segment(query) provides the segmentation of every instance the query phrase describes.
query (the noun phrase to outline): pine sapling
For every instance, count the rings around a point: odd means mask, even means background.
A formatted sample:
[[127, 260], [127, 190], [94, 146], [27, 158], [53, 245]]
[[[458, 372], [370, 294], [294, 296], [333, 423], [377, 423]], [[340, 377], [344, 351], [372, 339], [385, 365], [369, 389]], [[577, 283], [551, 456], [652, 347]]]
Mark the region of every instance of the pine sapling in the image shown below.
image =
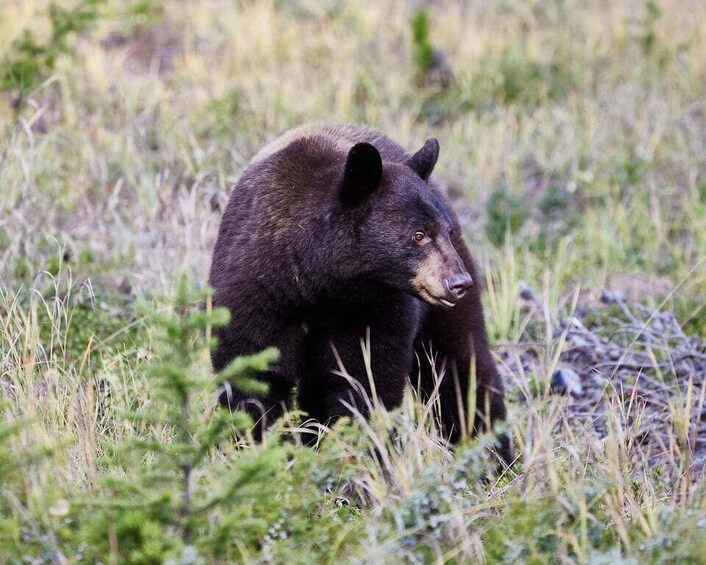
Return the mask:
[[[270, 476], [282, 466], [284, 450], [275, 444], [241, 452], [228, 468], [213, 468], [212, 454], [223, 442], [231, 442], [234, 434], [252, 425], [251, 419], [245, 412], [216, 409], [206, 418], [208, 398], [214, 398], [218, 384], [226, 380], [239, 389], [265, 394], [267, 385], [248, 376], [265, 369], [279, 357], [276, 350], [268, 349], [257, 354], [238, 358], [216, 376], [212, 375], [204, 353], [212, 340], [206, 339], [211, 327], [228, 323], [229, 313], [224, 309], [211, 309], [207, 294], [193, 296], [184, 277], [178, 284], [173, 306], [168, 313], [153, 316], [154, 326], [162, 331], [155, 362], [151, 365], [147, 384], [150, 400], [142, 410], [125, 413], [124, 417], [138, 428], [148, 429], [147, 433], [123, 446], [116, 446], [115, 455], [122, 460], [123, 473], [106, 480], [108, 495], [86, 506], [102, 516], [85, 525], [88, 545], [96, 548], [98, 557], [121, 562], [152, 562], [180, 556], [180, 562], [198, 562], [198, 547], [208, 547], [209, 525], [213, 513], [220, 515], [229, 512], [245, 492], [258, 484], [266, 485]], [[210, 479], [199, 483], [194, 480], [195, 473]]]

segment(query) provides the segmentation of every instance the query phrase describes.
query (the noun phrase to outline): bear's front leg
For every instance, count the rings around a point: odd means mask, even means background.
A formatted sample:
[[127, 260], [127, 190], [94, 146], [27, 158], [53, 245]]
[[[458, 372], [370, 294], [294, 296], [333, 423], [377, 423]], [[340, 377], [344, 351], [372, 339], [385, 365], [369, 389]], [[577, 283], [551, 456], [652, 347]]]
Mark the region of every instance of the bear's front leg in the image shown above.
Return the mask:
[[311, 419], [330, 426], [339, 418], [359, 414], [367, 418], [371, 407], [379, 404], [390, 410], [400, 405], [413, 360], [413, 343], [418, 317], [414, 299], [400, 294], [379, 303], [325, 313], [312, 328], [306, 342], [306, 365], [299, 387], [299, 404]]
[[266, 324], [267, 317], [263, 315], [257, 322], [248, 324], [234, 322], [216, 332], [218, 339], [218, 346], [214, 353], [214, 367], [219, 371], [238, 356], [256, 353], [268, 347], [276, 347], [281, 355], [279, 361], [268, 370], [251, 375], [251, 377], [268, 384], [268, 392], [264, 395], [257, 395], [241, 391], [229, 383], [222, 383], [219, 395], [219, 404], [232, 410], [243, 410], [253, 418], [254, 424], [252, 432], [255, 439], [260, 442], [265, 429], [283, 415], [284, 411], [292, 407], [293, 390], [303, 366], [303, 340], [304, 332], [300, 324], [294, 322], [286, 324]]

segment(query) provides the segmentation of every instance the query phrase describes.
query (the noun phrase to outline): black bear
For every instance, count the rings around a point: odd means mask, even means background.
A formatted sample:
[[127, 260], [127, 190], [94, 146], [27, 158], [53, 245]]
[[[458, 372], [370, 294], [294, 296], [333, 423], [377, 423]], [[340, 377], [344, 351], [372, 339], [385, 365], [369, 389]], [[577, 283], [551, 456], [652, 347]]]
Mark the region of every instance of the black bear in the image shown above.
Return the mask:
[[[260, 151], [242, 173], [225, 209], [214, 251], [209, 281], [214, 290], [214, 305], [227, 307], [232, 315], [229, 325], [216, 332], [219, 342], [211, 360], [218, 371], [234, 358], [273, 346], [280, 350], [279, 364], [257, 377], [269, 383], [266, 397], [254, 397], [225, 385], [219, 400], [224, 406], [247, 409], [257, 421], [256, 436], [291, 404], [297, 386], [299, 407], [318, 422], [328, 423], [355, 410], [368, 413], [363, 395], [373, 395], [368, 374], [372, 371], [374, 394], [387, 409], [400, 404], [406, 382], [411, 382], [425, 399], [434, 393], [439, 375], [444, 375], [439, 386], [438, 416], [445, 434], [452, 442], [506, 416], [503, 387], [488, 346], [476, 268], [462, 237], [461, 228], [446, 198], [430, 177], [440, 152], [437, 139], [430, 139], [413, 155], [374, 128], [351, 124], [314, 124], [296, 127]], [[467, 426], [467, 393], [472, 373], [477, 383], [474, 422]], [[511, 458], [509, 440], [502, 436], [499, 454], [508, 462]], [[360, 340], [368, 342], [371, 371], [367, 370]], [[340, 376], [342, 367], [355, 381]]]

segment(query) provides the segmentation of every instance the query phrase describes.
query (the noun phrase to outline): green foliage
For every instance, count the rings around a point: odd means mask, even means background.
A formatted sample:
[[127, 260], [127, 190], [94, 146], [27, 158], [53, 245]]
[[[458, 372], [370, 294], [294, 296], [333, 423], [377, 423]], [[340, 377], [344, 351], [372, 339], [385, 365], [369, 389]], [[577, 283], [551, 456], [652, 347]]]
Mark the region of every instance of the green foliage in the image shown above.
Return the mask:
[[410, 23], [412, 32], [412, 50], [413, 60], [415, 64], [417, 75], [421, 76], [431, 68], [433, 61], [433, 54], [434, 50], [429, 37], [429, 17], [427, 9], [422, 7], [417, 9], [414, 13]]
[[466, 76], [453, 84], [443, 95], [425, 100], [422, 113], [425, 117], [451, 119], [472, 111], [493, 111], [498, 106], [502, 107], [516, 105], [533, 107], [555, 100], [574, 88], [574, 80], [568, 61], [558, 60], [547, 62], [540, 62], [516, 47], [507, 47], [499, 53], [490, 53], [479, 58], [471, 68]]
[[703, 511], [688, 511], [681, 515], [666, 507], [661, 507], [657, 514], [657, 526], [654, 533], [644, 539], [640, 540], [638, 563], [680, 563], [699, 564], [706, 563], [706, 518]]
[[486, 235], [492, 244], [500, 247], [504, 242], [507, 236], [512, 236], [519, 233], [528, 218], [528, 211], [522, 199], [511, 192], [506, 186], [502, 185], [495, 189], [490, 196], [486, 205], [487, 221], [486, 228]]
[[161, 6], [159, 0], [134, 0], [125, 7], [126, 16], [134, 18], [141, 18], [149, 21], [157, 18], [161, 10]]
[[238, 504], [259, 499], [271, 476], [283, 465], [284, 450], [274, 444], [240, 456], [233, 466], [214, 471], [221, 475], [216, 487], [200, 484], [194, 477], [211, 465], [210, 457], [214, 449], [251, 423], [245, 413], [217, 410], [204, 422], [197, 400], [216, 389], [218, 382], [227, 378], [234, 386], [255, 390], [262, 386], [246, 376], [253, 371], [261, 370], [277, 359], [277, 351], [266, 350], [256, 355], [238, 358], [222, 373], [215, 377], [198, 374], [197, 363], [202, 357], [204, 345], [203, 332], [210, 327], [227, 323], [227, 310], [202, 310], [203, 295], [192, 297], [184, 277], [178, 285], [173, 307], [168, 313], [153, 316], [153, 322], [162, 335], [156, 361], [152, 364], [148, 386], [151, 399], [149, 409], [125, 414], [125, 418], [135, 423], [147, 425], [148, 434], [113, 448], [123, 468], [121, 472], [104, 479], [102, 494], [86, 502], [85, 515], [81, 518], [83, 537], [88, 544], [87, 556], [106, 561], [113, 559], [126, 563], [160, 563], [169, 558], [196, 563], [200, 551], [211, 550], [209, 518], [220, 512], [240, 512]]
[[538, 210], [542, 213], [539, 219], [538, 233], [529, 242], [529, 248], [539, 256], [544, 257], [555, 252], [562, 239], [567, 236], [579, 227], [581, 222], [580, 216], [577, 212], [579, 198], [577, 194], [573, 194], [554, 182], [548, 188], [538, 203]]
[[706, 337], [706, 302], [700, 298], [688, 298], [675, 300], [674, 308], [677, 318], [682, 323], [682, 327], [687, 335], [694, 335]]
[[502, 55], [498, 64], [494, 90], [495, 98], [505, 104], [510, 104], [515, 102], [541, 99], [541, 91], [545, 82], [545, 73], [543, 68], [536, 62], [514, 51], [506, 50]]
[[556, 184], [552, 184], [548, 188], [546, 192], [539, 203], [539, 208], [545, 218], [552, 218], [552, 217], [562, 213], [568, 209], [570, 204], [570, 195], [567, 191]]
[[551, 562], [556, 552], [558, 544], [557, 528], [565, 518], [566, 512], [552, 504], [550, 500], [534, 500], [525, 504], [516, 503], [510, 506], [504, 514], [502, 520], [492, 520], [490, 525], [484, 534], [488, 551], [488, 558], [491, 563], [504, 563], [521, 561], [527, 563], [542, 563]]
[[46, 350], [55, 356], [60, 356], [64, 365], [83, 364], [99, 366], [116, 354], [131, 354], [141, 347], [145, 338], [145, 329], [144, 322], [137, 314], [129, 298], [114, 291], [95, 289], [91, 292], [74, 287], [62, 293], [45, 297], [47, 307], [38, 309], [38, 319], [40, 326], [40, 339], [46, 346]]
[[17, 504], [12, 493], [18, 491], [17, 484], [20, 470], [22, 466], [21, 459], [12, 448], [11, 443], [12, 439], [19, 434], [23, 426], [22, 422], [7, 419], [7, 412], [8, 402], [2, 401], [0, 405], [0, 516], [0, 546], [6, 547], [15, 544], [19, 539], [21, 531], [21, 521], [16, 519], [16, 508]]
[[[509, 501], [503, 516], [493, 516], [483, 521], [487, 563], [549, 563], [577, 559], [580, 554], [590, 563], [702, 563], [706, 554], [703, 549], [706, 538], [706, 527], [700, 525], [698, 513], [690, 512], [684, 517], [666, 507], [659, 510], [652, 533], [647, 534], [639, 528], [630, 529], [635, 550], [622, 552], [616, 547], [618, 540], [615, 531], [610, 528], [601, 508], [606, 499], [606, 491], [597, 485], [563, 493], [560, 498], [538, 497], [530, 501], [521, 499]], [[589, 514], [583, 516], [580, 508], [583, 503], [594, 510]], [[586, 498], [580, 505], [576, 502], [582, 498]]]
[[485, 436], [472, 445], [459, 449], [451, 466], [431, 465], [422, 474], [409, 492], [395, 505], [388, 509], [387, 517], [396, 528], [401, 550], [408, 551], [425, 562], [432, 560], [435, 544], [453, 544], [449, 536], [453, 530], [454, 516], [453, 511], [471, 507], [479, 502], [482, 491], [478, 487], [483, 479], [491, 473], [491, 464], [487, 450], [493, 441]]
[[5, 417], [6, 411], [10, 402], [4, 401], [0, 403], [0, 414], [4, 415], [0, 423], [0, 445], [2, 448], [0, 451], [0, 477], [7, 481], [22, 467], [21, 463], [19, 459], [9, 446], [11, 438], [16, 435], [23, 429], [23, 423], [20, 421], [11, 421]]
[[627, 158], [618, 163], [616, 179], [621, 187], [624, 194], [628, 188], [633, 187], [640, 184], [649, 170], [650, 164], [645, 160], [638, 157]]
[[620, 306], [616, 304], [609, 304], [601, 308], [591, 309], [587, 314], [584, 323], [588, 328], [594, 329], [608, 326], [613, 330], [616, 326], [616, 319], [619, 319], [624, 316], [624, 313]]
[[662, 15], [662, 11], [655, 0], [647, 0], [645, 3], [644, 30], [640, 40], [641, 46], [645, 55], [648, 56], [654, 53], [657, 42], [656, 24]]
[[[24, 488], [23, 473], [32, 469], [36, 462], [52, 454], [49, 446], [44, 445], [24, 446], [20, 436], [30, 428], [31, 423], [28, 419], [18, 418], [12, 415], [11, 402], [0, 399], [0, 547], [4, 553], [18, 555], [31, 552], [30, 547], [45, 555], [50, 559], [58, 559], [60, 554], [45, 522], [46, 516], [41, 509], [36, 508]], [[44, 500], [50, 500], [53, 493], [44, 493]]]
[[105, 0], [80, 0], [74, 7], [65, 8], [55, 2], [50, 2], [46, 14], [50, 24], [50, 32], [47, 38], [39, 40], [31, 29], [24, 29], [20, 37], [12, 45], [6, 60], [0, 68], [0, 90], [16, 91], [18, 101], [16, 105], [19, 108], [24, 97], [44, 80], [53, 72], [58, 58], [63, 55], [72, 53], [71, 36], [87, 29], [99, 18], [98, 6]]

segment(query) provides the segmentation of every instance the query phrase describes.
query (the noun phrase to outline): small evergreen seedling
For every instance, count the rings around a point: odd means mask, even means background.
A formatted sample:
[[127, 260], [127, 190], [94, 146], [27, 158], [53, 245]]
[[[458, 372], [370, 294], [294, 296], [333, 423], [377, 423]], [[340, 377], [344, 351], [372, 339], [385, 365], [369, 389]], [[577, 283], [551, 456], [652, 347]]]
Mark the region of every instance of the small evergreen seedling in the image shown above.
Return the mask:
[[[50, 455], [52, 451], [48, 445], [35, 445], [29, 448], [21, 446], [20, 436], [30, 428], [32, 423], [29, 419], [11, 416], [11, 402], [1, 398], [0, 403], [0, 549], [0, 562], [6, 562], [2, 559], [8, 554], [19, 554], [30, 555], [36, 552], [49, 557], [52, 561], [59, 562], [64, 558], [45, 522], [41, 511], [37, 511], [38, 501], [29, 499], [22, 476], [40, 460]], [[45, 493], [44, 502], [50, 501], [54, 493]]]
[[[154, 316], [154, 322], [162, 335], [157, 361], [151, 365], [148, 382], [150, 400], [146, 409], [124, 415], [136, 427], [146, 427], [151, 433], [115, 450], [115, 457], [121, 460], [124, 473], [105, 482], [107, 493], [100, 501], [86, 505], [94, 517], [84, 525], [88, 546], [97, 550], [92, 557], [123, 563], [150, 563], [178, 557], [180, 563], [200, 563], [199, 548], [208, 546], [210, 514], [217, 512], [222, 519], [240, 500], [253, 498], [252, 486], [266, 486], [272, 473], [282, 467], [283, 449], [274, 445], [243, 451], [227, 469], [212, 469], [211, 453], [223, 442], [230, 442], [234, 433], [251, 425], [250, 417], [244, 413], [217, 409], [206, 419], [199, 401], [214, 395], [218, 383], [228, 379], [236, 388], [259, 393], [265, 393], [267, 386], [246, 376], [263, 370], [279, 356], [276, 350], [269, 349], [255, 355], [237, 358], [225, 370], [214, 377], [204, 361], [205, 331], [213, 326], [227, 324], [229, 316], [227, 310], [202, 308], [204, 295], [192, 299], [186, 281], [182, 279], [178, 285], [174, 306], [169, 314]], [[198, 482], [193, 478], [197, 472], [209, 476], [209, 481]]]

